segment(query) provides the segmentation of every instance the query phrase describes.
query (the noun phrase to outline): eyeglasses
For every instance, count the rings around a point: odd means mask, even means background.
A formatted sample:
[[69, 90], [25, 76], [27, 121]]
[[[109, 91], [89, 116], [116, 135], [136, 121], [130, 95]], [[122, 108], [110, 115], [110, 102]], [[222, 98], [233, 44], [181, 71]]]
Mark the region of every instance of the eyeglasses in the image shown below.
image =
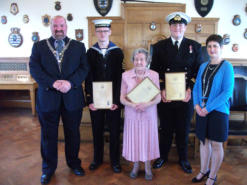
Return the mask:
[[97, 30], [96, 33], [105, 33], [109, 32], [109, 30]]

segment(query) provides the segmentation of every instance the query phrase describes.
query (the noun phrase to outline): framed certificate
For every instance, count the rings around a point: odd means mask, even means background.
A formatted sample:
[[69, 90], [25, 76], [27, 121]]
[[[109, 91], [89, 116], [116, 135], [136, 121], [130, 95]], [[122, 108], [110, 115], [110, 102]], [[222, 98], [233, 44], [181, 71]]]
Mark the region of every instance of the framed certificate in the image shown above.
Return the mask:
[[186, 87], [186, 83], [185, 72], [176, 72], [172, 73], [165, 73], [165, 81], [166, 99], [169, 100], [173, 101], [176, 100], [183, 100], [185, 97]]
[[94, 107], [98, 109], [110, 109], [112, 105], [113, 101], [112, 88], [112, 82], [93, 82], [93, 99]]
[[147, 77], [139, 84], [127, 94], [127, 98], [134, 103], [146, 103], [152, 100], [156, 95], [160, 93], [160, 91], [158, 87]]

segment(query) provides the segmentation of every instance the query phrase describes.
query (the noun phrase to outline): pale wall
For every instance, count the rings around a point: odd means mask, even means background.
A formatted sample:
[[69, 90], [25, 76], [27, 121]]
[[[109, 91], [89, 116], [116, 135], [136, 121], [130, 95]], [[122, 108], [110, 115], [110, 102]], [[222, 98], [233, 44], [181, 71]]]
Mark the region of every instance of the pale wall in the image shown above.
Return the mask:
[[[74, 18], [72, 22], [68, 22], [68, 37], [75, 38], [74, 30], [80, 28], [84, 30], [84, 38], [83, 42], [88, 46], [88, 39], [87, 16], [100, 16], [94, 8], [93, 0], [60, 0], [62, 8], [59, 12], [54, 9], [55, 1], [47, 0], [24, 0], [20, 1], [6, 0], [0, 0], [0, 16], [4, 15], [7, 16], [8, 22], [4, 25], [0, 23], [0, 57], [26, 57], [30, 56], [31, 50], [33, 43], [31, 39], [32, 32], [39, 32], [40, 38], [43, 39], [50, 36], [50, 28], [42, 25], [41, 16], [45, 14], [53, 16], [58, 14], [65, 16], [71, 12]], [[246, 28], [247, 30], [247, 14], [245, 11], [245, 7], [247, 3], [247, 0], [214, 0], [214, 5], [210, 13], [205, 17], [213, 17], [220, 18], [218, 30], [221, 35], [228, 33], [231, 37], [231, 43], [225, 46], [223, 56], [227, 58], [247, 58], [247, 40], [242, 36]], [[11, 47], [8, 42], [8, 37], [10, 33], [10, 27], [19, 27], [24, 40], [22, 46], [18, 48]], [[159, 2], [165, 2], [182, 3], [186, 4], [186, 13], [192, 17], [200, 17], [198, 13], [195, 11], [194, 0], [152, 0]], [[106, 16], [120, 16], [120, 0], [113, 0], [112, 10]], [[19, 12], [17, 15], [13, 15], [9, 12], [10, 4], [17, 1], [19, 8]], [[239, 14], [242, 21], [241, 25], [235, 27], [232, 23], [232, 19], [235, 14]], [[239, 43], [239, 51], [236, 53], [232, 52], [231, 48], [233, 43]], [[27, 25], [23, 23], [22, 18], [24, 14], [28, 14], [30, 21]]]

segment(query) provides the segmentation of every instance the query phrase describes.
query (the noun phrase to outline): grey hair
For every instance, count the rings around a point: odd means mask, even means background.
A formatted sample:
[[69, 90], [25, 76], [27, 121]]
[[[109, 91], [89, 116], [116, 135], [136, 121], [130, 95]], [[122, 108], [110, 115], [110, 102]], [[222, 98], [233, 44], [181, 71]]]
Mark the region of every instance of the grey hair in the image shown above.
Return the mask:
[[135, 49], [132, 54], [131, 59], [132, 62], [134, 62], [134, 58], [137, 54], [141, 53], [145, 55], [147, 64], [147, 67], [151, 62], [151, 57], [149, 53], [146, 49], [142, 48], [137, 48], [139, 49]]

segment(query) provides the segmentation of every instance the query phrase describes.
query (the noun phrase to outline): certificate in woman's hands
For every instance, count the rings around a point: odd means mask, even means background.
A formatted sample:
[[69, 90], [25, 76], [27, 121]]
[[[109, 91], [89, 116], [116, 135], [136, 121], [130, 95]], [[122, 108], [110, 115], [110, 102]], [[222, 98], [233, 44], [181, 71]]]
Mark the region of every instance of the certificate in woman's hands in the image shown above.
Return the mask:
[[169, 100], [173, 101], [177, 100], [181, 100], [185, 99], [186, 87], [185, 72], [173, 72], [171, 73], [165, 73], [165, 83], [166, 99]]
[[93, 99], [94, 107], [97, 109], [110, 109], [112, 105], [113, 100], [112, 91], [112, 82], [93, 82]]
[[160, 93], [160, 91], [158, 87], [147, 77], [139, 84], [127, 94], [127, 98], [132, 102], [135, 103], [146, 103], [152, 100], [156, 95]]

